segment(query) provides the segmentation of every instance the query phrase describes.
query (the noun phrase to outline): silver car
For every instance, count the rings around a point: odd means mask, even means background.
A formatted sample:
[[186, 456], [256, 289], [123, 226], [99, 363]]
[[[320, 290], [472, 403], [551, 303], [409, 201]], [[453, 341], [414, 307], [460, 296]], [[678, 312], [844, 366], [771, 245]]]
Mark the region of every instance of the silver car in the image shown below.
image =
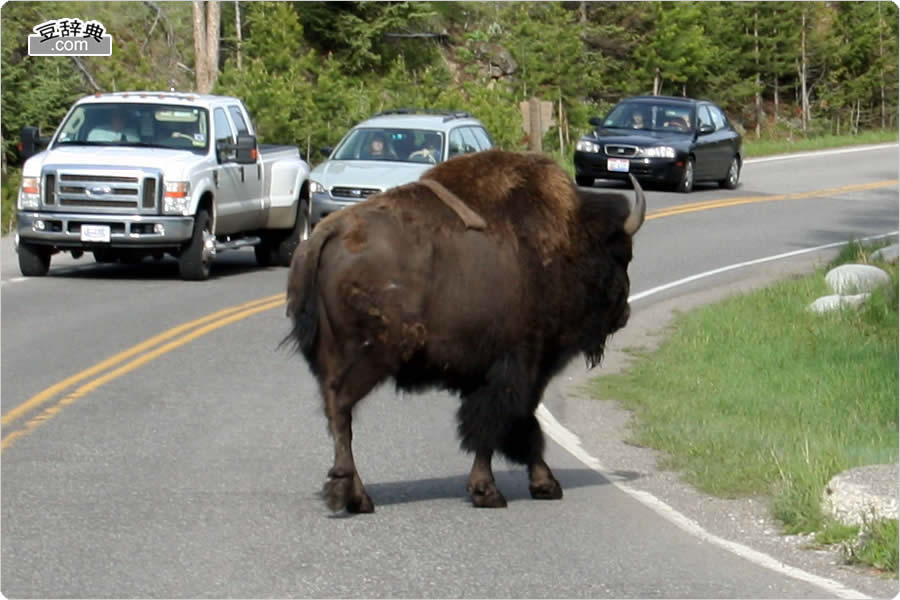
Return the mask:
[[311, 213], [309, 222], [313, 225], [329, 214], [358, 202], [375, 193], [416, 180], [432, 166], [457, 155], [489, 149], [493, 143], [483, 124], [466, 112], [436, 111], [428, 112], [409, 109], [382, 112], [352, 128], [333, 150], [324, 149], [329, 155], [327, 160], [317, 166], [310, 174]]

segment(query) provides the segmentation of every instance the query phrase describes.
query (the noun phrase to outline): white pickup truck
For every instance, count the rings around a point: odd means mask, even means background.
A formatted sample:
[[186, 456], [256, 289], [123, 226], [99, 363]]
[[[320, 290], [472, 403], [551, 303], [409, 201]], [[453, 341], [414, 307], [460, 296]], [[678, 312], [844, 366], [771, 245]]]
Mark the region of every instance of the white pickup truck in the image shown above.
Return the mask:
[[41, 139], [35, 127], [23, 128], [21, 148], [25, 161], [18, 197], [16, 243], [20, 269], [25, 276], [47, 275], [52, 254], [66, 250], [76, 257], [90, 251], [98, 262], [139, 262], [149, 255], [159, 259], [167, 253], [177, 258], [182, 279], [203, 281], [209, 277], [211, 262], [218, 251], [253, 245], [259, 265], [289, 265], [294, 248], [309, 234], [309, 165], [303, 160], [297, 147], [258, 145], [253, 122], [241, 100], [231, 97], [160, 92], [122, 92], [93, 95], [77, 100], [51, 138]]

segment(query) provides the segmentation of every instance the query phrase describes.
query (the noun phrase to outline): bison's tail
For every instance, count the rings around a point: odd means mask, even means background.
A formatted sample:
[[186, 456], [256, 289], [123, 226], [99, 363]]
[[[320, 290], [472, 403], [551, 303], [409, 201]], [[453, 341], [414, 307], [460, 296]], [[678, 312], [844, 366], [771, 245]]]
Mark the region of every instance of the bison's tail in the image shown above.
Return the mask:
[[304, 355], [311, 368], [315, 369], [314, 357], [318, 332], [319, 312], [318, 269], [322, 250], [327, 242], [333, 237], [337, 229], [334, 221], [323, 221], [308, 240], [299, 245], [293, 258], [288, 279], [286, 314], [292, 319], [293, 325], [291, 332], [283, 339], [280, 345], [290, 344]]

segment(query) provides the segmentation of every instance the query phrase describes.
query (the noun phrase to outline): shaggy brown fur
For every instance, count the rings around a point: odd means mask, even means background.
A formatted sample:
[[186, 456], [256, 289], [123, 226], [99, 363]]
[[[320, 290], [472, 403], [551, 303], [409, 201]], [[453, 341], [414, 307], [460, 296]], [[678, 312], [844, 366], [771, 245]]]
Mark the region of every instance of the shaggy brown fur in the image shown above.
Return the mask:
[[528, 466], [531, 493], [535, 498], [560, 498], [563, 492], [543, 459], [543, 436], [533, 414], [550, 379], [579, 351], [593, 364], [601, 359], [607, 337], [628, 321], [628, 264], [631, 259], [631, 237], [644, 219], [643, 193], [634, 181], [637, 198], [634, 208], [622, 194], [578, 189], [555, 163], [543, 155], [492, 151], [455, 158], [433, 168], [418, 182], [393, 189], [325, 218], [295, 254], [288, 280], [288, 314], [294, 321], [292, 336], [319, 382], [335, 447], [335, 461], [324, 490], [330, 508], [369, 513], [374, 507], [356, 470], [350, 446], [352, 407], [381, 381], [391, 377], [399, 388], [413, 390], [436, 386], [460, 393], [459, 432], [463, 449], [476, 453], [468, 486], [475, 506], [505, 506], [505, 500], [494, 483], [490, 461], [495, 450]]

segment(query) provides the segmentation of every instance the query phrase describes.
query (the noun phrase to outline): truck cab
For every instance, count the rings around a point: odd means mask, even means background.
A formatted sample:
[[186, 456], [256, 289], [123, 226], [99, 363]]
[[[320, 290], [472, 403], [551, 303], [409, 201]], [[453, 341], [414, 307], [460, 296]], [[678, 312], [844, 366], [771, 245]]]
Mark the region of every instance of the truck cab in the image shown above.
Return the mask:
[[90, 95], [75, 103], [50, 139], [41, 141], [33, 127], [22, 132], [25, 155], [33, 154], [25, 163], [18, 197], [16, 238], [20, 269], [27, 276], [47, 275], [52, 254], [66, 250], [76, 256], [91, 251], [98, 262], [138, 262], [145, 257], [169, 254], [178, 259], [181, 277], [191, 280], [207, 279], [216, 252], [254, 245], [259, 264], [289, 264], [293, 249], [308, 232], [308, 166], [295, 146], [259, 146], [252, 120], [243, 102], [234, 97], [156, 92], [127, 92]]

